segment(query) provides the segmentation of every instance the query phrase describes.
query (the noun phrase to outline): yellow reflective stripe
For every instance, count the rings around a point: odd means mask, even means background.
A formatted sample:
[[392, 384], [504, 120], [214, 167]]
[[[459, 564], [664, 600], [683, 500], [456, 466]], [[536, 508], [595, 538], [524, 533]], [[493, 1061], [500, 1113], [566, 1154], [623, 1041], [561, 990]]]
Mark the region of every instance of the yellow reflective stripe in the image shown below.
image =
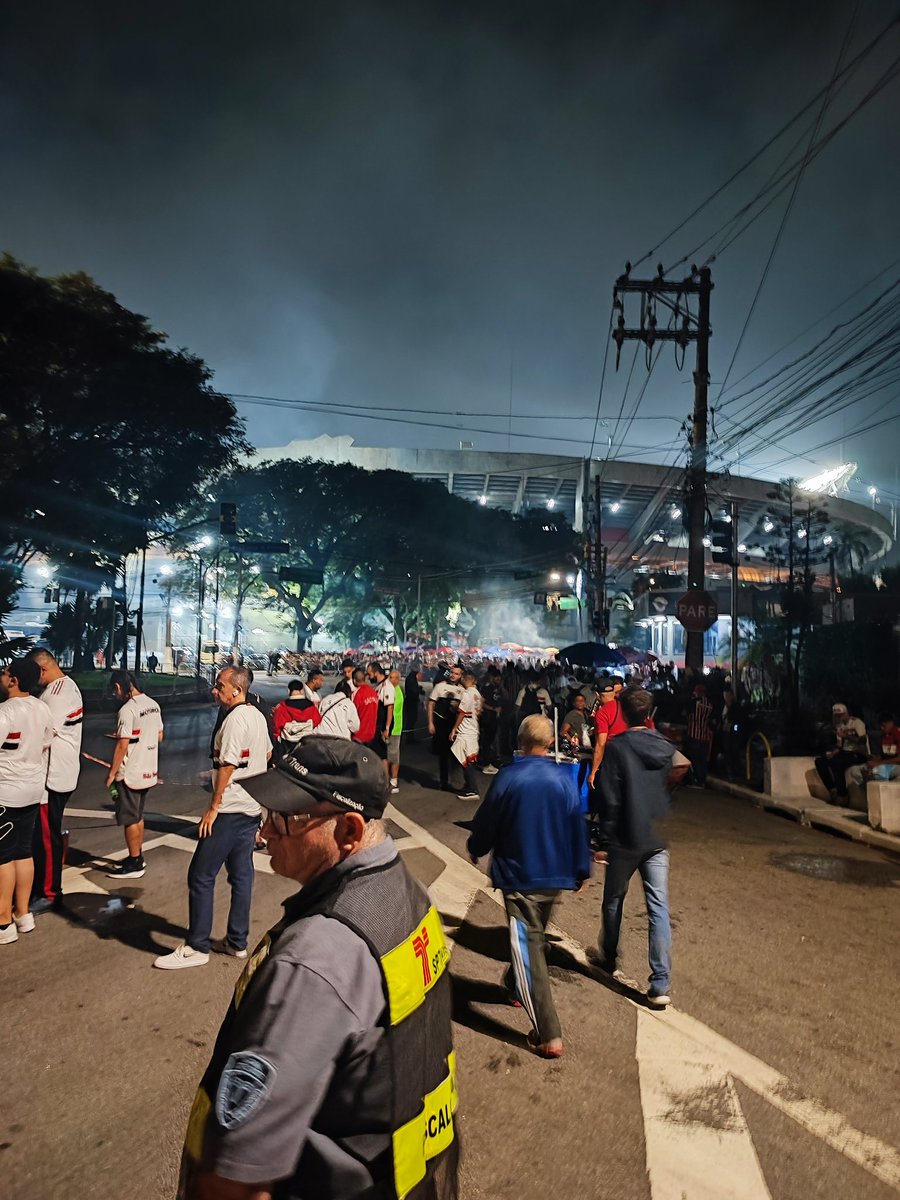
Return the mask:
[[268, 956], [271, 944], [270, 933], [266, 933], [254, 952], [248, 960], [236, 983], [234, 990], [234, 1005], [236, 1010], [240, 1005], [247, 987], [252, 977], [258, 968]]
[[395, 1185], [399, 1200], [408, 1194], [425, 1175], [428, 1161], [447, 1149], [454, 1140], [453, 1116], [458, 1104], [455, 1065], [455, 1052], [448, 1055], [448, 1074], [440, 1084], [424, 1098], [422, 1111], [392, 1135]]
[[391, 1025], [398, 1024], [423, 1003], [425, 997], [441, 976], [447, 965], [450, 955], [447, 948], [439, 915], [432, 905], [417, 928], [402, 942], [380, 959], [388, 990]]
[[189, 1157], [197, 1164], [201, 1163], [204, 1136], [207, 1121], [212, 1110], [212, 1103], [204, 1088], [200, 1086], [196, 1094], [189, 1117], [185, 1142], [185, 1150]]

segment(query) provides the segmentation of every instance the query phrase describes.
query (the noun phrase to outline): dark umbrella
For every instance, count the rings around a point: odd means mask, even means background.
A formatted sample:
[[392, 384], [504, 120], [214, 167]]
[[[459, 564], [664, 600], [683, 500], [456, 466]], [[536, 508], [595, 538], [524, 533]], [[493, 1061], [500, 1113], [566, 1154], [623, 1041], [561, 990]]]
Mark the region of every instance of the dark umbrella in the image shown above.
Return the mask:
[[559, 660], [571, 666], [592, 667], [614, 666], [623, 665], [625, 661], [624, 657], [617, 651], [604, 644], [585, 642], [580, 642], [561, 649], [558, 656]]

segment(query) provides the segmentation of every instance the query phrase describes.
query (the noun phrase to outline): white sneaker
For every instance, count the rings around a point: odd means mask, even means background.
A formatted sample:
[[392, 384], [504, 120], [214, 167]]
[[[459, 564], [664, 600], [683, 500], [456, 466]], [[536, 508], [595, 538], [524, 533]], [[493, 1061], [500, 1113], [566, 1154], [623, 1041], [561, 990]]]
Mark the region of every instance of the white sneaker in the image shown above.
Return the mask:
[[489, 764], [482, 769], [482, 773], [486, 775], [492, 775], [497, 774], [499, 769], [493, 764]]
[[249, 950], [236, 948], [230, 944], [226, 938], [220, 939], [211, 939], [210, 946], [212, 951], [240, 959], [247, 959]]
[[14, 914], [14, 923], [19, 933], [32, 932], [35, 928], [35, 919], [33, 913], [29, 911], [20, 916]]
[[11, 923], [4, 928], [0, 927], [0, 945], [15, 943], [18, 939], [18, 930], [15, 923]]
[[399, 787], [398, 783], [392, 781], [390, 785], [390, 789], [389, 789], [392, 794], [399, 793]]
[[209, 955], [195, 950], [187, 945], [183, 944], [170, 953], [159, 957], [155, 959], [153, 966], [162, 969], [173, 970], [206, 965], [209, 959]]

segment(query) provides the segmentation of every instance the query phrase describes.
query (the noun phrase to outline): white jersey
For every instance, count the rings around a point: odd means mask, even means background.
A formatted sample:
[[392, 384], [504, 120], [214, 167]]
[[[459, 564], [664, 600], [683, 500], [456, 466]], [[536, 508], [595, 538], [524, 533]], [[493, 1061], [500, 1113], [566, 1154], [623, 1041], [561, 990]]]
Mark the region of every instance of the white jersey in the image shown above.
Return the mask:
[[133, 790], [144, 790], [156, 785], [158, 781], [158, 748], [163, 728], [161, 710], [157, 702], [147, 695], [140, 693], [125, 702], [119, 710], [116, 734], [117, 739], [128, 739], [129, 744], [126, 756], [116, 775], [116, 781], [122, 781]]
[[0, 807], [23, 808], [46, 802], [46, 782], [49, 747], [54, 733], [48, 707], [32, 696], [9, 698], [0, 705]]
[[320, 706], [321, 722], [312, 732], [312, 736], [322, 736], [337, 737], [349, 740], [352, 734], [358, 731], [360, 723], [358, 711], [352, 701], [342, 693], [336, 692], [323, 699]]
[[236, 813], [257, 817], [261, 815], [261, 807], [240, 784], [239, 780], [245, 780], [265, 773], [272, 747], [265, 718], [256, 706], [244, 702], [228, 712], [215, 734], [213, 750], [213, 766], [215, 771], [224, 766], [232, 765], [235, 769], [223, 794], [219, 813]]
[[67, 675], [48, 684], [40, 696], [41, 701], [50, 709], [53, 734], [49, 755], [49, 765], [46, 784], [50, 791], [65, 794], [73, 792], [77, 786], [80, 770], [80, 757], [83, 727], [83, 704], [81, 692], [76, 683]]

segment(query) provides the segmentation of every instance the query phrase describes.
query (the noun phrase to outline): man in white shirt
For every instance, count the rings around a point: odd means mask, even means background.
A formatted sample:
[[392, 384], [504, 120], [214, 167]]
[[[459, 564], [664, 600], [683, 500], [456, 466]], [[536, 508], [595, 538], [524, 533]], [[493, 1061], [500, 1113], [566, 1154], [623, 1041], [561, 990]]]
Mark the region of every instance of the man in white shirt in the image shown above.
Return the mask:
[[109, 878], [119, 879], [141, 878], [146, 870], [142, 852], [144, 828], [143, 814], [147, 796], [158, 781], [158, 748], [163, 739], [163, 725], [160, 707], [157, 702], [142, 692], [134, 675], [126, 670], [115, 670], [111, 676], [111, 687], [121, 706], [117, 718], [116, 741], [111, 765], [106, 780], [106, 786], [114, 795], [117, 825], [123, 827], [128, 854], [119, 866], [107, 874]]
[[303, 686], [303, 694], [305, 698], [318, 707], [321, 702], [321, 689], [324, 684], [324, 674], [319, 668], [312, 668], [308, 671], [306, 683]]
[[[254, 873], [253, 854], [262, 811], [240, 782], [265, 773], [273, 750], [263, 713], [247, 699], [252, 680], [251, 672], [241, 666], [220, 669], [213, 692], [219, 706], [227, 714], [216, 731], [213, 748], [213, 790], [210, 805], [198, 825], [199, 842], [188, 872], [189, 904], [188, 936], [185, 943], [154, 961], [154, 967], [170, 970], [207, 965], [210, 949], [246, 960]], [[232, 891], [226, 938], [212, 940], [213, 902], [216, 878], [224, 865]]]
[[59, 906], [62, 895], [63, 840], [62, 825], [65, 806], [76, 788], [79, 780], [83, 722], [83, 702], [81, 692], [74, 680], [64, 674], [55, 658], [45, 648], [31, 651], [28, 657], [36, 663], [40, 671], [41, 699], [50, 711], [53, 731], [47, 776], [47, 803], [42, 805], [36, 822], [33, 849], [35, 875], [32, 894], [31, 911], [36, 914]]
[[439, 679], [434, 685], [428, 699], [427, 712], [428, 730], [432, 737], [432, 748], [438, 759], [439, 773], [439, 783], [442, 790], [449, 790], [449, 762], [451, 745], [450, 738], [455, 725], [458, 705], [463, 691], [461, 681], [462, 669], [458, 664], [449, 668], [449, 673], [447, 679]]
[[359, 730], [360, 724], [359, 714], [351, 699], [341, 691], [335, 691], [321, 701], [319, 708], [321, 721], [311, 732], [312, 736], [338, 737], [347, 740], [351, 740], [351, 735]]
[[451, 752], [460, 764], [464, 778], [464, 788], [457, 798], [468, 800], [479, 800], [475, 767], [479, 751], [479, 716], [482, 704], [481, 695], [477, 689], [474, 673], [467, 669], [462, 675], [463, 691], [459, 701], [455, 725], [451, 733]]
[[25, 657], [13, 661], [0, 672], [0, 822], [0, 946], [18, 941], [18, 934], [34, 931], [34, 917], [29, 908], [33, 877], [32, 841], [38, 811], [46, 796], [47, 755], [52, 736], [52, 726], [48, 708], [30, 694], [39, 684], [40, 672], [36, 663]]

